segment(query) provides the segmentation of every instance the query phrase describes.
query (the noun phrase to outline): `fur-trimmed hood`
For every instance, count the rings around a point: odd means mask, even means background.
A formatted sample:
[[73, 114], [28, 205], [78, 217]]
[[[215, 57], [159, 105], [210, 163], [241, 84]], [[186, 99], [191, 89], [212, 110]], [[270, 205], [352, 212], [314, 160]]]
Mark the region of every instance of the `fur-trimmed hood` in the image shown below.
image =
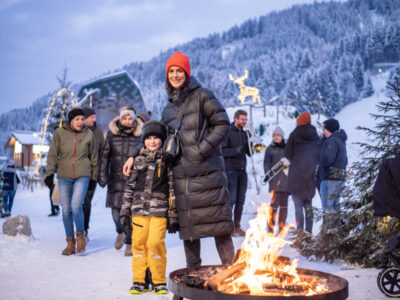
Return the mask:
[[[114, 135], [120, 135], [121, 131], [120, 127], [119, 126], [120, 122], [120, 118], [121, 117], [117, 116], [109, 123], [109, 128], [110, 132]], [[140, 118], [137, 118], [135, 119], [136, 123], [136, 127], [134, 131], [133, 130], [133, 134], [135, 137], [139, 137], [141, 136], [144, 123]]]

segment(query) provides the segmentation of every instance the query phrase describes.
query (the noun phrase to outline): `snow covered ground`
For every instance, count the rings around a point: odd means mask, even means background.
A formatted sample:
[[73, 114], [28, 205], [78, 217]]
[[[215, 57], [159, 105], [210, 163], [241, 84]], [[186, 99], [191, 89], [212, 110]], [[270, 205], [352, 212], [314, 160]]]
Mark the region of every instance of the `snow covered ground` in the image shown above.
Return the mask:
[[[105, 207], [106, 190], [98, 187], [93, 202], [91, 225], [89, 232], [90, 241], [84, 254], [66, 257], [60, 254], [66, 244], [61, 216], [49, 218], [50, 208], [47, 188], [43, 187], [31, 192], [20, 188], [16, 193], [12, 215], [28, 215], [31, 222], [33, 237], [10, 237], [0, 234], [0, 299], [132, 299], [172, 299], [172, 294], [160, 296], [149, 293], [138, 296], [131, 296], [128, 291], [131, 283], [131, 258], [123, 256], [123, 250], [117, 251], [113, 248], [115, 233], [110, 210]], [[299, 267], [308, 268], [332, 273], [346, 278], [349, 282], [349, 300], [369, 300], [386, 299], [377, 287], [376, 280], [379, 269], [363, 269], [340, 262], [329, 264], [317, 261], [310, 261], [299, 255], [295, 249], [287, 245], [281, 254], [299, 259]], [[359, 148], [352, 143], [366, 139], [354, 128], [359, 125], [370, 126], [374, 123], [368, 114], [376, 111], [375, 104], [386, 97], [384, 88], [388, 73], [372, 78], [376, 94], [371, 97], [350, 105], [345, 108], [336, 116], [349, 136], [348, 145], [349, 157], [351, 162], [358, 158]], [[270, 200], [267, 186], [261, 186], [261, 194], [257, 195], [251, 169], [250, 159], [248, 162], [249, 186], [242, 224], [245, 230], [248, 226], [248, 220], [252, 219], [256, 210], [256, 205]], [[186, 264], [182, 243], [176, 235], [168, 235], [166, 240], [167, 250], [167, 274], [176, 269], [184, 268]], [[272, 131], [275, 126], [275, 108], [268, 111], [265, 119], [262, 110], [253, 113], [253, 118], [255, 127], [262, 123], [270, 123], [264, 136], [266, 145], [270, 144]], [[203, 239], [202, 244], [202, 254], [203, 264], [220, 264], [213, 239]], [[295, 126], [295, 120], [282, 115], [280, 125], [288, 136]], [[254, 160], [259, 182], [263, 171], [262, 167], [263, 153], [255, 155]], [[288, 223], [294, 224], [294, 206], [290, 199], [289, 206]], [[239, 249], [243, 238], [234, 238], [235, 249]], [[313, 200], [313, 205], [320, 208], [320, 201], [318, 193]], [[236, 108], [229, 108], [228, 112], [231, 118]], [[314, 232], [318, 231], [320, 224], [314, 224]], [[5, 219], [0, 219], [1, 226]], [[318, 116], [313, 116], [314, 122]]]

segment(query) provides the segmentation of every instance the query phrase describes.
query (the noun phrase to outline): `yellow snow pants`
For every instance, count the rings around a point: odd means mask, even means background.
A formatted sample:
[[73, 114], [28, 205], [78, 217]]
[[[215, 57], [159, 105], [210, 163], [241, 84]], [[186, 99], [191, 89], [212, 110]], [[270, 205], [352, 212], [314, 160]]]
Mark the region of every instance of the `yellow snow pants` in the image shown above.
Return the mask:
[[146, 216], [132, 215], [132, 251], [133, 255], [132, 260], [133, 282], [145, 282], [146, 269], [149, 267], [152, 275], [152, 280], [154, 284], [166, 283], [166, 251], [165, 242], [167, 218], [163, 217]]

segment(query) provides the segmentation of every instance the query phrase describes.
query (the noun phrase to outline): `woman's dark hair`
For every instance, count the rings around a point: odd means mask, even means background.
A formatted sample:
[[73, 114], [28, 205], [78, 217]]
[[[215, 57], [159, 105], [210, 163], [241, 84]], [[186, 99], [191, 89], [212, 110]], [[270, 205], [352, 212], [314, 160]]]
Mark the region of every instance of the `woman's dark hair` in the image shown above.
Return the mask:
[[[186, 73], [185, 71], [185, 81], [183, 85], [179, 88], [178, 93], [181, 94], [187, 94], [189, 91], [189, 83], [190, 79]], [[168, 95], [172, 95], [175, 91], [177, 91], [170, 83], [167, 76], [166, 80], [165, 85], [166, 90], [168, 94]]]

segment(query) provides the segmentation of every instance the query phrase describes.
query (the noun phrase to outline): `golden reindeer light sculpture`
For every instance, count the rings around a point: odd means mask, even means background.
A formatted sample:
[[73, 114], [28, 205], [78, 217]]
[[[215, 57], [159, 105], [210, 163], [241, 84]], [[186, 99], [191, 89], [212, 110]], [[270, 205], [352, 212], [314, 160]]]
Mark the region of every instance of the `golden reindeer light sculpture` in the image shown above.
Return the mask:
[[245, 72], [244, 76], [240, 77], [233, 77], [230, 73], [229, 76], [230, 80], [239, 85], [240, 91], [240, 95], [239, 93], [238, 97], [242, 104], [243, 104], [246, 98], [246, 97], [251, 96], [253, 101], [254, 102], [258, 101], [259, 104], [261, 104], [261, 99], [259, 95], [259, 89], [255, 87], [251, 87], [247, 86], [244, 84], [244, 80], [248, 78], [248, 72], [246, 69]]

